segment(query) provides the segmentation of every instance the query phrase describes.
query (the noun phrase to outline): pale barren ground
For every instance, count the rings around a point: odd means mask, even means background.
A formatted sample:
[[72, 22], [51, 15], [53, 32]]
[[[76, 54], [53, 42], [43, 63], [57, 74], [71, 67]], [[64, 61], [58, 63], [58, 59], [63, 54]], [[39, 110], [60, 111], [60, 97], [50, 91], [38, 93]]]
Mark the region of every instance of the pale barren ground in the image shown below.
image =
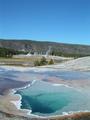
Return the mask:
[[90, 71], [90, 56], [86, 57], [84, 57], [72, 60], [64, 62], [65, 63], [52, 65], [45, 66], [41, 66], [43, 67], [46, 68], [44, 67], [49, 68], [59, 69], [68, 70], [72, 70], [85, 71]]

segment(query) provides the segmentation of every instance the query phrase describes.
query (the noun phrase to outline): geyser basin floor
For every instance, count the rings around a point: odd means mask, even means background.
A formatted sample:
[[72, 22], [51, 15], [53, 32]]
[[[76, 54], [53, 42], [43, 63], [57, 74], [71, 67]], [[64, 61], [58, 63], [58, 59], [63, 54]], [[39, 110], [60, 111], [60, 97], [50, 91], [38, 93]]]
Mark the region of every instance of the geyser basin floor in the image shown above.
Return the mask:
[[[32, 112], [33, 114], [44, 115], [44, 116], [49, 115], [60, 115], [64, 112], [76, 111], [74, 112], [88, 110], [90, 111], [90, 72], [84, 72], [68, 71], [64, 71], [51, 69], [39, 68], [26, 68], [26, 70], [22, 68], [20, 69], [15, 67], [15, 69], [11, 68], [4, 67], [3, 69], [0, 69], [0, 94], [6, 93], [5, 95], [9, 97], [6, 91], [16, 88], [20, 88], [28, 85], [28, 83], [31, 84], [31, 86], [25, 89], [25, 88], [21, 90], [20, 89], [16, 92], [19, 93], [22, 97], [22, 107], [20, 108], [26, 108], [32, 110]], [[16, 109], [14, 111], [12, 106], [11, 109], [9, 104], [7, 110], [7, 105], [9, 101], [6, 100], [8, 99], [4, 99], [5, 103], [4, 107], [6, 108], [4, 109], [11, 113], [13, 110], [13, 114], [14, 113]], [[66, 86], [61, 86], [60, 84], [64, 84]], [[20, 110], [17, 110], [19, 111], [15, 113], [20, 113]], [[35, 80], [37, 81], [32, 83], [32, 81], [35, 81]], [[10, 96], [14, 97], [12, 95], [12, 94]]]

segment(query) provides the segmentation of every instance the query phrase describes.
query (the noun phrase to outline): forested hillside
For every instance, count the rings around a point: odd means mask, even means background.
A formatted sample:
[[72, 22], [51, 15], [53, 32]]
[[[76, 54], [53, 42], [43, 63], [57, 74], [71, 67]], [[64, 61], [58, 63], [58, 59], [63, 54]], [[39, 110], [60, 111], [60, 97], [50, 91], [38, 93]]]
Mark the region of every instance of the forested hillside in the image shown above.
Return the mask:
[[6, 40], [0, 39], [0, 48], [7, 48], [12, 49], [16, 51], [20, 51], [31, 52], [33, 54], [35, 52], [39, 53], [40, 54], [45, 54], [48, 49], [50, 48], [50, 54], [54, 55], [65, 56], [75, 56], [80, 57], [78, 56], [82, 57], [80, 56], [86, 56], [90, 55], [90, 45], [84, 45], [68, 44], [63, 43], [49, 42], [45, 42], [30, 40]]

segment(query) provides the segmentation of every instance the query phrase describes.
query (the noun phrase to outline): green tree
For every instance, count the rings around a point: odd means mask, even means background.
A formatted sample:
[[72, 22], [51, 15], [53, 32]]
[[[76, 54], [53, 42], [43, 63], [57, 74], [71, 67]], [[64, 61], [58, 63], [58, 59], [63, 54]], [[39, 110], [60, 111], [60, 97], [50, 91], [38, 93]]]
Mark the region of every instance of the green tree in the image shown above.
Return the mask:
[[42, 57], [40, 61], [40, 65], [46, 65], [48, 62], [45, 57]]
[[49, 65], [54, 64], [54, 60], [52, 59], [50, 59], [48, 63]]
[[35, 62], [34, 60], [34, 66], [40, 66], [40, 61], [36, 60]]

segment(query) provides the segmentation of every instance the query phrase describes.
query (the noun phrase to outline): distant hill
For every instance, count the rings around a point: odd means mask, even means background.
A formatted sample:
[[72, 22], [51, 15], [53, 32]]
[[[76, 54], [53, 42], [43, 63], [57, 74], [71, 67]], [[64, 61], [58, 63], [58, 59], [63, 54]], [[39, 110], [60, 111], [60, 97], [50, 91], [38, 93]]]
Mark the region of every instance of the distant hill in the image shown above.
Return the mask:
[[0, 39], [0, 48], [9, 48], [20, 51], [36, 52], [39, 53], [46, 53], [46, 52], [50, 47], [51, 51], [50, 49], [51, 54], [58, 55], [66, 56], [69, 55], [73, 56], [73, 54], [82, 56], [86, 56], [90, 55], [90, 45], [85, 45], [69, 44], [62, 43], [52, 42], [47, 42], [43, 41], [45, 42], [30, 40], [8, 40]]

